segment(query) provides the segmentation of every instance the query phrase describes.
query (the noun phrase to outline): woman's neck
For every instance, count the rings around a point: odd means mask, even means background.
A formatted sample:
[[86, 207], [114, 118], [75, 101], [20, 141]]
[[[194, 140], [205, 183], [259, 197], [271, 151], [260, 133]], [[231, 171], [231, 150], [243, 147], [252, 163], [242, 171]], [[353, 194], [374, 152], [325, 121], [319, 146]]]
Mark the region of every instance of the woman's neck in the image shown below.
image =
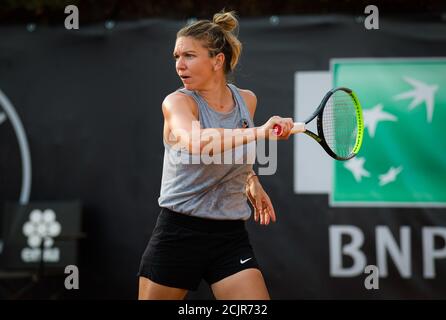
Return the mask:
[[206, 100], [207, 104], [215, 110], [219, 112], [228, 112], [232, 110], [234, 106], [234, 102], [231, 91], [227, 85], [225, 78], [224, 80], [213, 83], [209, 88], [202, 90], [197, 90], [201, 97]]

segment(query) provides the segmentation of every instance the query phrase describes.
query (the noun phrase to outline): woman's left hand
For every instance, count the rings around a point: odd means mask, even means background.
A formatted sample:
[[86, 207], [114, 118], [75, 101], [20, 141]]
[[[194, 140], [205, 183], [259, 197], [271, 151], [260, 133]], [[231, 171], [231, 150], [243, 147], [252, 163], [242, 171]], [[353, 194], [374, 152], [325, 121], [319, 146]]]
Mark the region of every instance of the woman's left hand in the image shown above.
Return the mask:
[[271, 219], [274, 223], [276, 221], [276, 217], [275, 212], [273, 206], [269, 197], [261, 185], [257, 176], [249, 178], [246, 187], [246, 193], [254, 209], [254, 219], [257, 223], [259, 220], [261, 225], [268, 225]]

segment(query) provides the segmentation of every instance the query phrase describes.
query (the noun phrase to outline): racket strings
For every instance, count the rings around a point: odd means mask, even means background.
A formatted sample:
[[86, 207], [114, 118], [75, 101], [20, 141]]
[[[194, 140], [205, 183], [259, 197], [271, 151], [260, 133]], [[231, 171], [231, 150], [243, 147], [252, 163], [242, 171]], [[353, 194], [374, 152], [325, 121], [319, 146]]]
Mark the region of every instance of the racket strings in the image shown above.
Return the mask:
[[354, 101], [350, 95], [343, 91], [337, 91], [331, 95], [325, 106], [322, 116], [322, 128], [325, 140], [330, 149], [338, 156], [345, 159], [351, 155], [355, 146], [357, 133], [357, 115]]

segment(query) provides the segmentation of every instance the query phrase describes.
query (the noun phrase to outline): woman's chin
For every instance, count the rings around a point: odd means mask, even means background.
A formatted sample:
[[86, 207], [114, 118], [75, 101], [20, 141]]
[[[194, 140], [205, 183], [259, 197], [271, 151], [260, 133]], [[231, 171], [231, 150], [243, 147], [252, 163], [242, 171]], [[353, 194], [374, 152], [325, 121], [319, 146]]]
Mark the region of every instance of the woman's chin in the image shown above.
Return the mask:
[[195, 87], [193, 85], [185, 83], [183, 83], [185, 89], [193, 91], [194, 89], [195, 91]]

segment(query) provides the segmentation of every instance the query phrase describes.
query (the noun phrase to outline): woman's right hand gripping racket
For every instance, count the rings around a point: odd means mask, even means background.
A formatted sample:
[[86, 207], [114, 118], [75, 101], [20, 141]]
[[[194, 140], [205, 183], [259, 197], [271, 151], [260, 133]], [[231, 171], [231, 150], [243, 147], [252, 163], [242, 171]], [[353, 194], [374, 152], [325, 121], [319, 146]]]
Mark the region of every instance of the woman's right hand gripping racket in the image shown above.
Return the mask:
[[[318, 142], [330, 156], [337, 160], [347, 160], [352, 158], [358, 153], [361, 148], [364, 128], [361, 106], [357, 97], [351, 89], [341, 87], [333, 89], [327, 93], [316, 110], [305, 122], [295, 123], [291, 133], [299, 133], [303, 132]], [[317, 116], [317, 129], [318, 135], [305, 128], [305, 125], [312, 121]], [[277, 124], [273, 128], [273, 133], [279, 136], [283, 133], [282, 127]]]

